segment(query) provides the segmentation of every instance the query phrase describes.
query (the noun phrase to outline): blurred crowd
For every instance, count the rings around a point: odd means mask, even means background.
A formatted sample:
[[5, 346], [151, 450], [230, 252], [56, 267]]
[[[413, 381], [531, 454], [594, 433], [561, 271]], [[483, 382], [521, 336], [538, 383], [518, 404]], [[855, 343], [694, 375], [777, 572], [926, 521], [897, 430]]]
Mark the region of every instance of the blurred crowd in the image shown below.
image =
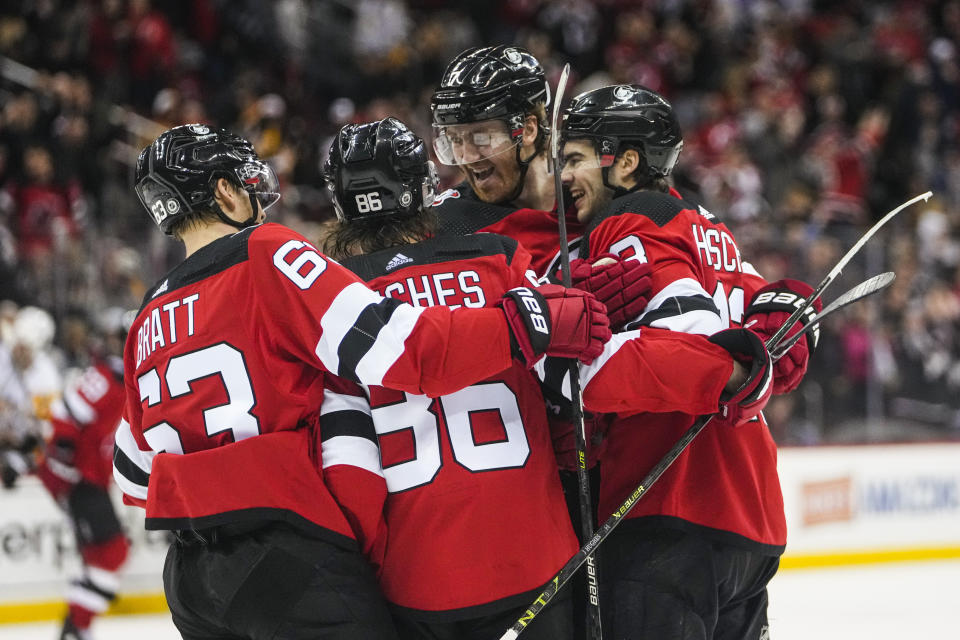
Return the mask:
[[[874, 220], [899, 203], [929, 189], [936, 197], [901, 214], [877, 237], [825, 296], [828, 300], [871, 274], [894, 269], [898, 277], [891, 290], [827, 323], [807, 381], [796, 393], [771, 403], [769, 412], [778, 442], [791, 444], [867, 440], [960, 437], [960, 17], [960, 1], [766, 0], [274, 0], [8, 0], [0, 11], [0, 293], [9, 310], [29, 305], [47, 310], [57, 326], [49, 346], [58, 350], [60, 366], [77, 366], [100, 309], [138, 307], [145, 289], [179, 257], [180, 246], [156, 235], [130, 189], [137, 151], [168, 125], [208, 122], [244, 134], [276, 169], [285, 195], [270, 216], [310, 236], [333, 214], [319, 173], [330, 138], [341, 125], [395, 115], [429, 139], [429, 97], [450, 58], [471, 45], [511, 42], [526, 47], [541, 61], [554, 87], [563, 63], [571, 62], [573, 93], [611, 83], [640, 83], [667, 95], [677, 111], [686, 140], [675, 177], [677, 185], [729, 223], [746, 258], [770, 281], [788, 275], [816, 284]], [[459, 178], [443, 166], [445, 187]]]

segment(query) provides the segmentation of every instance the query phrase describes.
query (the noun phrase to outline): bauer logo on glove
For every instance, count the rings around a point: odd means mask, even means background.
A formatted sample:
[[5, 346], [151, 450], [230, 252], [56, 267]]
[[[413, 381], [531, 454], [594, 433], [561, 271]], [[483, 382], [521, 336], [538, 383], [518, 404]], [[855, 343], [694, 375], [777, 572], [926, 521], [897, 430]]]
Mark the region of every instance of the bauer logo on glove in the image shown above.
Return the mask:
[[529, 320], [532, 329], [549, 336], [550, 330], [547, 318], [543, 314], [543, 308], [532, 291], [529, 288], [522, 287], [511, 290], [517, 298], [529, 312], [526, 316]]
[[[751, 303], [748, 313], [761, 313], [775, 311], [784, 311], [786, 306], [795, 309], [799, 308], [806, 302], [806, 297], [788, 290], [780, 290], [761, 291]], [[807, 308], [800, 322], [805, 325], [815, 321], [818, 311], [812, 306]], [[808, 333], [815, 349], [819, 339], [819, 324]]]

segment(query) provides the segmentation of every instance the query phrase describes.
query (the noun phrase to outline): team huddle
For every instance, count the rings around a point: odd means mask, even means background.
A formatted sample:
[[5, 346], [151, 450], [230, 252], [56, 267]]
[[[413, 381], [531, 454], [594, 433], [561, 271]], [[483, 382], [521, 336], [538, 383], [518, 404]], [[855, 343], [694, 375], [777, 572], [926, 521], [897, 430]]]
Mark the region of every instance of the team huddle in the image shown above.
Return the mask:
[[[765, 281], [741, 254], [723, 222], [669, 186], [684, 141], [673, 110], [663, 96], [638, 85], [607, 86], [573, 97], [555, 131], [545, 121], [551, 95], [540, 62], [519, 46], [468, 49], [450, 63], [431, 101], [435, 158], [462, 171], [464, 181], [441, 194], [426, 143], [396, 118], [342, 127], [323, 169], [338, 217], [321, 238], [307, 238], [265, 218], [280, 195], [275, 174], [244, 138], [199, 123], [170, 128], [140, 153], [134, 189], [156, 225], [185, 244], [187, 257], [149, 290], [128, 334], [123, 360], [126, 406], [115, 441], [114, 475], [127, 503], [146, 508], [146, 528], [174, 531], [162, 578], [175, 625], [186, 640], [338, 638], [499, 639], [581, 545], [576, 469], [589, 466], [595, 521], [606, 521], [700, 414], [716, 417], [600, 547], [589, 584], [572, 582], [524, 629], [523, 637], [549, 639], [598, 635], [585, 609], [599, 606], [604, 636], [611, 638], [701, 639], [768, 638], [766, 590], [787, 541], [774, 444], [761, 412], [771, 394], [789, 393], [800, 383], [817, 338], [811, 331], [774, 364], [764, 344], [813, 289], [798, 280]], [[581, 389], [586, 451], [573, 444], [578, 393], [571, 393], [571, 361]], [[565, 220], [573, 287], [561, 286], [559, 216]], [[558, 211], [553, 171], [559, 172], [567, 208]], [[550, 137], [559, 142], [559, 161], [550, 163]]]

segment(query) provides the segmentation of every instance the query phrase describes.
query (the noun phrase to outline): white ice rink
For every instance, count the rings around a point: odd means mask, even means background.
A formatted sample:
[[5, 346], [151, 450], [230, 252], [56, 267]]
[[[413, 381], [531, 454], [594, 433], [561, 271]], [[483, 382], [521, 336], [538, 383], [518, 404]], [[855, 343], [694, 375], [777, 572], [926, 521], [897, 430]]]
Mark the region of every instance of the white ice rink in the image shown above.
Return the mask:
[[[772, 640], [852, 640], [856, 639], [885, 640], [901, 640], [905, 638], [960, 638], [956, 620], [960, 582], [960, 560], [864, 566], [848, 568], [782, 571], [771, 584], [770, 624]], [[179, 638], [168, 616], [117, 616], [98, 620], [94, 628], [96, 640], [162, 640]], [[0, 640], [56, 640], [58, 627], [49, 623], [0, 627]]]

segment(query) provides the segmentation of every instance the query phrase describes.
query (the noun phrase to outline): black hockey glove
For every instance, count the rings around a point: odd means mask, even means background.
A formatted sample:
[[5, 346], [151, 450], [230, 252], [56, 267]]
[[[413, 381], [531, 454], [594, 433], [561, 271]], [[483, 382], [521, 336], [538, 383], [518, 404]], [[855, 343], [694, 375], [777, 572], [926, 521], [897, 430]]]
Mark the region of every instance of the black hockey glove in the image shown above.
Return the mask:
[[721, 394], [718, 414], [714, 419], [720, 424], [733, 427], [741, 425], [758, 416], [768, 401], [772, 393], [772, 365], [770, 355], [760, 337], [748, 329], [727, 329], [708, 337], [709, 341], [714, 343], [730, 352], [734, 359], [746, 368], [746, 378], [734, 389], [725, 391]]

